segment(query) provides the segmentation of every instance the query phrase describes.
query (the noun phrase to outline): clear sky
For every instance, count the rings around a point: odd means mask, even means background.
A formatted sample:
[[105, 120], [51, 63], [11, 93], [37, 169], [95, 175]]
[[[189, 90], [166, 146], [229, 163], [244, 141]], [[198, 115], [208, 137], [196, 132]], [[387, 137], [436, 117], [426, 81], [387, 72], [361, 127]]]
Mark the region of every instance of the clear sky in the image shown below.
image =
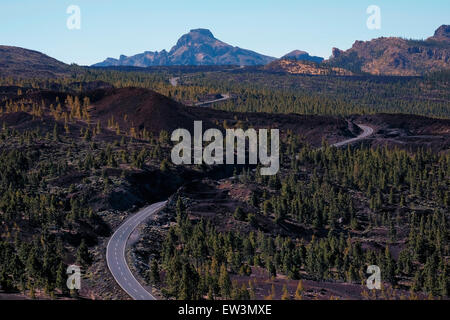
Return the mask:
[[[67, 63], [77, 63], [81, 65], [89, 65], [103, 60], [107, 57], [117, 57], [121, 54], [130, 55], [148, 51], [170, 50], [181, 35], [195, 28], [206, 28], [211, 30], [215, 37], [227, 43], [264, 54], [279, 57], [295, 49], [305, 50], [314, 55], [330, 57], [332, 46], [347, 50], [357, 40], [368, 40], [382, 36], [399, 36], [418, 39], [430, 37], [441, 24], [450, 24], [450, 0], [430, 0], [426, 1], [406, 0], [323, 0], [319, 1], [283, 0], [157, 0], [0, 0], [0, 44], [18, 46], [40, 51]], [[365, 24], [369, 15], [365, 12], [369, 5], [378, 5], [381, 10], [381, 30], [369, 30]], [[81, 10], [81, 30], [69, 30], [65, 24], [69, 15], [65, 12], [70, 5], [78, 5]]]

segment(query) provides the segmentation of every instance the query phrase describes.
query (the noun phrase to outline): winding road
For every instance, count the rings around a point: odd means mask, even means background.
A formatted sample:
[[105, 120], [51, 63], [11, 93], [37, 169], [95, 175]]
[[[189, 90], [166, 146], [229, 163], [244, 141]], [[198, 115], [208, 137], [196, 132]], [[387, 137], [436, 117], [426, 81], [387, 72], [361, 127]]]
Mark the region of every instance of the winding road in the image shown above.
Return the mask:
[[194, 103], [193, 106], [200, 106], [209, 105], [214, 103], [223, 101], [227, 100], [231, 98], [231, 95], [229, 94], [221, 94], [222, 98], [206, 101], [202, 102]]
[[[126, 293], [135, 300], [156, 300], [156, 298], [144, 288], [134, 276], [128, 266], [126, 259], [126, 249], [129, 238], [135, 229], [152, 215], [156, 213], [166, 205], [167, 201], [162, 201], [151, 205], [144, 208], [132, 216], [126, 219], [114, 233], [108, 243], [106, 256], [108, 268], [116, 281]], [[373, 134], [373, 129], [366, 125], [356, 124], [364, 131], [356, 137], [333, 144], [336, 147], [340, 147], [368, 137]]]
[[156, 298], [143, 287], [134, 276], [128, 266], [126, 259], [126, 249], [128, 240], [133, 231], [142, 223], [165, 206], [167, 201], [155, 203], [142, 209], [138, 212], [125, 220], [112, 236], [108, 242], [106, 256], [108, 268], [116, 281], [127, 294], [131, 296], [135, 300], [156, 300]]
[[[208, 101], [199, 102], [197, 103], [193, 103], [192, 106], [205, 106], [218, 102], [225, 101], [231, 99], [231, 95], [227, 93], [225, 93], [221, 94], [222, 98], [221, 98]], [[169, 79], [169, 83], [173, 86], [175, 87], [178, 86], [178, 81], [182, 78], [180, 77], [173, 77]]]
[[363, 130], [363, 132], [356, 137], [346, 140], [333, 144], [334, 147], [339, 147], [358, 141], [366, 138], [372, 135], [374, 131], [372, 127], [366, 125], [360, 124], [356, 124], [357, 126]]

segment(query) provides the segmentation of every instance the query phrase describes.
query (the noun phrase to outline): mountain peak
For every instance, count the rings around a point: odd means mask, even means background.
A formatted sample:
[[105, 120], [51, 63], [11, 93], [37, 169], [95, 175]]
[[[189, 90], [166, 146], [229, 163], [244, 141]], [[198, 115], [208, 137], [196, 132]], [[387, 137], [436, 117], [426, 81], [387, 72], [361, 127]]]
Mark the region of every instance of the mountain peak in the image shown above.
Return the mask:
[[206, 37], [213, 38], [215, 37], [209, 29], [200, 28], [196, 28], [198, 29], [191, 29], [189, 33], [192, 34], [198, 34]]
[[200, 29], [194, 29], [190, 30], [190, 32], [183, 35], [179, 38], [175, 47], [173, 47], [171, 51], [175, 50], [180, 47], [186, 46], [190, 46], [199, 44], [210, 43], [214, 43], [218, 41], [213, 35], [211, 31], [207, 29], [203, 29], [199, 28]]
[[267, 56], [248, 50], [232, 46], [215, 38], [210, 29], [201, 28], [189, 30], [191, 32], [185, 34], [180, 37], [175, 46], [168, 52], [164, 50], [160, 52], [153, 52], [147, 51], [143, 53], [117, 60], [113, 59], [108, 59], [100, 63], [93, 65], [98, 67], [113, 66], [133, 66], [144, 67], [160, 65], [264, 65], [274, 60], [275, 58]]
[[294, 50], [290, 52], [283, 57], [290, 57], [297, 56], [301, 55], [308, 54], [308, 53], [302, 50]]
[[324, 59], [321, 57], [314, 56], [310, 56], [308, 52], [300, 50], [294, 50], [283, 56], [281, 59], [302, 60], [308, 61], [312, 61], [317, 63], [321, 63]]

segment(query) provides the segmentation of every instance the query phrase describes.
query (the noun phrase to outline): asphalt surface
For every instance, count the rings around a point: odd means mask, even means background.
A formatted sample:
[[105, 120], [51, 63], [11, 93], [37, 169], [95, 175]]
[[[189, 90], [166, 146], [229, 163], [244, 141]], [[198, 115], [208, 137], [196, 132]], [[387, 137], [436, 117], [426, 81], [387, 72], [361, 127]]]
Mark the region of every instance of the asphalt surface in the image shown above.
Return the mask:
[[200, 106], [209, 105], [218, 102], [224, 101], [229, 99], [232, 97], [228, 94], [221, 94], [222, 98], [212, 100], [208, 101], [200, 102], [193, 104], [193, 106]]
[[131, 296], [135, 300], [156, 300], [156, 298], [150, 293], [139, 283], [130, 270], [126, 261], [126, 248], [128, 240], [133, 231], [144, 221], [164, 207], [167, 201], [166, 201], [156, 203], [144, 208], [137, 213], [125, 220], [112, 236], [108, 242], [106, 255], [107, 263], [109, 269], [116, 281], [127, 294]]
[[372, 135], [374, 131], [371, 127], [370, 127], [366, 125], [358, 124], [356, 125], [364, 131], [359, 135], [357, 137], [346, 140], [333, 144], [333, 146], [338, 147], [339, 147], [358, 141], [368, 137]]
[[[144, 221], [164, 207], [167, 201], [165, 201], [156, 203], [144, 208], [137, 213], [125, 220], [119, 228], [115, 232], [110, 239], [107, 246], [107, 264], [109, 269], [116, 281], [127, 294], [131, 296], [135, 300], [156, 300], [156, 298], [150, 293], [139, 283], [130, 270], [126, 261], [126, 249], [128, 240], [133, 231]], [[364, 131], [356, 137], [333, 144], [336, 147], [340, 147], [368, 137], [373, 134], [373, 129], [368, 126], [360, 124], [356, 124]]]
[[[222, 98], [217, 99], [213, 100], [195, 103], [194, 102], [193, 106], [205, 106], [218, 102], [225, 101], [231, 98], [231, 95], [226, 93], [224, 94], [222, 94]], [[175, 87], [178, 85], [178, 81], [179, 81], [181, 77], [173, 77], [169, 79], [170, 84]], [[233, 70], [235, 69], [231, 69], [229, 70]]]

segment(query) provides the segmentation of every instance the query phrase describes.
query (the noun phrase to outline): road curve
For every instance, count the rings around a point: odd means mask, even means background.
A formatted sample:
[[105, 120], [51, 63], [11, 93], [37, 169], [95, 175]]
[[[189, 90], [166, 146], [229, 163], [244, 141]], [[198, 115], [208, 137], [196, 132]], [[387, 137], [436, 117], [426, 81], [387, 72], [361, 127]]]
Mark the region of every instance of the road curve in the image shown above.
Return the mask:
[[333, 144], [332, 146], [336, 147], [340, 147], [357, 141], [364, 139], [372, 135], [374, 131], [370, 126], [365, 125], [361, 124], [358, 124], [356, 125], [364, 131], [359, 135], [357, 137], [349, 139]]
[[225, 101], [229, 99], [231, 99], [231, 95], [226, 93], [225, 94], [221, 94], [222, 98], [202, 102], [194, 103], [193, 106], [200, 106], [209, 105], [218, 102]]
[[141, 285], [133, 275], [126, 261], [126, 248], [128, 239], [137, 226], [143, 222], [153, 214], [157, 212], [165, 206], [167, 201], [155, 203], [142, 209], [137, 213], [126, 219], [114, 233], [108, 242], [106, 256], [108, 268], [116, 281], [127, 294], [131, 296], [135, 300], [155, 300], [157, 299]]
[[[156, 300], [156, 298], [150, 293], [139, 283], [130, 270], [126, 261], [126, 248], [128, 240], [133, 231], [143, 222], [153, 214], [157, 212], [165, 206], [168, 201], [164, 201], [153, 204], [142, 209], [137, 213], [125, 220], [113, 234], [108, 243], [106, 256], [108, 268], [116, 281], [127, 294], [131, 296], [135, 300]], [[349, 139], [333, 144], [336, 147], [340, 147], [368, 137], [373, 134], [373, 129], [367, 125], [357, 124], [363, 131], [361, 134], [354, 138]]]
[[[218, 102], [225, 101], [231, 98], [231, 95], [227, 93], [223, 94], [221, 94], [222, 96], [222, 98], [202, 102], [194, 103], [193, 102], [192, 106], [205, 106]], [[179, 81], [181, 77], [173, 77], [169, 79], [170, 84], [174, 87], [175, 87], [178, 85], [178, 81]]]

